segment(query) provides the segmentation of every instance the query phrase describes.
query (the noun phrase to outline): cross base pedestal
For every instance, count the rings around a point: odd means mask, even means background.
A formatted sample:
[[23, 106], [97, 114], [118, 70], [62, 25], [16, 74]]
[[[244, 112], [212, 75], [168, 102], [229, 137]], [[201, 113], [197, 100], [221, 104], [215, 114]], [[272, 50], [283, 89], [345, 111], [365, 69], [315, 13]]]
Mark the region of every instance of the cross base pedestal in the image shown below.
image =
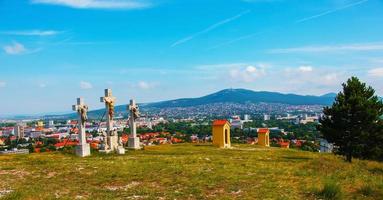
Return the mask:
[[123, 146], [120, 145], [118, 141], [118, 137], [117, 134], [116, 135], [108, 136], [107, 137], [107, 148], [101, 150], [98, 152], [105, 153], [111, 153], [116, 152], [118, 154], [125, 154], [125, 150]]
[[118, 142], [118, 137], [117, 135], [113, 135], [111, 136], [107, 136], [108, 145], [109, 147], [112, 151], [116, 150], [119, 145]]
[[104, 150], [99, 150], [100, 153], [103, 153], [108, 154], [112, 152], [112, 150], [110, 149], [102, 149]]
[[81, 145], [77, 145], [76, 148], [76, 155], [80, 157], [83, 157], [90, 156], [90, 145], [88, 143]]
[[117, 151], [116, 149], [116, 153], [121, 155], [125, 154], [125, 148], [122, 146], [118, 146]]
[[140, 144], [140, 138], [136, 137], [129, 137], [128, 140], [128, 148], [130, 149], [134, 149], [136, 150], [141, 149]]

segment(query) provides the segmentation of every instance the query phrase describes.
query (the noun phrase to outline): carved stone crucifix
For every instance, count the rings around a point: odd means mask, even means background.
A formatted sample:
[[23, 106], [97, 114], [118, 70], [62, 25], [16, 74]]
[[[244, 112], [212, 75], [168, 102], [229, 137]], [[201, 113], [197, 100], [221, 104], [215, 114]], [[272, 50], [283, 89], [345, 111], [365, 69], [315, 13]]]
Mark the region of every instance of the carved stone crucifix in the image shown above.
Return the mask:
[[77, 98], [77, 104], [72, 106], [72, 109], [78, 113], [79, 121], [78, 125], [79, 127], [79, 144], [80, 145], [76, 146], [76, 155], [80, 156], [81, 157], [89, 156], [90, 154], [90, 148], [86, 141], [86, 137], [85, 128], [86, 122], [88, 119], [87, 113], [88, 111], [88, 107], [89, 106], [85, 105], [83, 98]]
[[106, 113], [107, 129], [107, 133], [108, 135], [112, 134], [113, 126], [114, 108], [114, 106], [116, 98], [112, 96], [112, 90], [110, 89], [105, 89], [105, 96], [100, 98], [100, 101], [104, 103], [105, 103], [106, 109]]
[[137, 106], [135, 102], [132, 98], [132, 100], [130, 100], [130, 105], [128, 107], [129, 113], [130, 111], [130, 115], [129, 122], [130, 120], [131, 137], [135, 138], [136, 137], [137, 137], [136, 131], [136, 127], [135, 120], [140, 117], [140, 114], [138, 104]]

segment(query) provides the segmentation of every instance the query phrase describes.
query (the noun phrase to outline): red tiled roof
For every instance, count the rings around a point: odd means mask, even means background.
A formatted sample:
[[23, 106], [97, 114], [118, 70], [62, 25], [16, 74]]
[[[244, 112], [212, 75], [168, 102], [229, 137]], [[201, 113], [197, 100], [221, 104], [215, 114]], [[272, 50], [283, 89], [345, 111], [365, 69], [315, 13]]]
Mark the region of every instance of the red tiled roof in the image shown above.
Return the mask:
[[281, 147], [289, 147], [290, 143], [291, 142], [281, 142], [279, 143]]
[[222, 126], [226, 124], [226, 123], [230, 123], [226, 120], [216, 120], [213, 122], [213, 126]]
[[58, 143], [57, 143], [53, 146], [60, 148], [58, 147], [70, 146], [74, 146], [78, 145], [78, 142], [74, 141], [66, 141]]
[[263, 133], [264, 134], [269, 132], [269, 129], [267, 128], [260, 128], [258, 131], [258, 133]]

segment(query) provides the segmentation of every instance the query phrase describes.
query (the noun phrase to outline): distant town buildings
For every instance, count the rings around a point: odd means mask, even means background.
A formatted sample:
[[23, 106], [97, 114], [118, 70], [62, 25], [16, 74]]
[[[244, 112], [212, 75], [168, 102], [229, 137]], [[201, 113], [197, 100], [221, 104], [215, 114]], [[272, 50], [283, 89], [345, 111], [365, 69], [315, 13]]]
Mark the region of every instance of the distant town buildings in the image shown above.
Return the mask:
[[243, 129], [244, 123], [248, 122], [252, 122], [251, 118], [250, 120], [250, 115], [246, 114], [245, 116], [244, 114], [244, 120], [241, 120], [240, 116], [236, 115], [232, 116], [230, 120], [229, 118], [230, 125], [231, 123], [231, 128], [236, 128]]
[[20, 125], [17, 125], [14, 129], [14, 133], [17, 138], [24, 138], [25, 134], [24, 136], [24, 126]]
[[263, 117], [264, 122], [265, 121], [269, 121], [271, 118], [271, 116], [267, 114], [264, 114]]

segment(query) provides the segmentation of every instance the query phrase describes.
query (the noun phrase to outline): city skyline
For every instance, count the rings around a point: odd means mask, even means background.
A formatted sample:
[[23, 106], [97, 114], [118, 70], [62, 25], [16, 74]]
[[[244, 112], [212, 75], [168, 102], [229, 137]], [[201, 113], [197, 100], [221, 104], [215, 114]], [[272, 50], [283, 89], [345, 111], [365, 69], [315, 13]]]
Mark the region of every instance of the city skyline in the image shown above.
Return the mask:
[[356, 76], [376, 89], [378, 95], [383, 96], [383, 27], [379, 26], [383, 21], [383, 2], [376, 0], [327, 0], [302, 2], [297, 0], [229, 0], [224, 2], [215, 0], [182, 1], [168, 0], [155, 1], [127, 0], [108, 1], [104, 0], [30, 0], [20, 1], [2, 0], [0, 4], [0, 61], [1, 73], [0, 82], [1, 114], [29, 114], [62, 111], [69, 111], [77, 97], [84, 97], [92, 109], [102, 108], [103, 104], [98, 101], [105, 88], [112, 88], [118, 104], [125, 104], [132, 98], [136, 98], [138, 102], [152, 102], [187, 97], [197, 97], [228, 88], [243, 88], [260, 91], [271, 91], [309, 95], [320, 95], [331, 92], [338, 92], [341, 88], [341, 84], [351, 76]]

